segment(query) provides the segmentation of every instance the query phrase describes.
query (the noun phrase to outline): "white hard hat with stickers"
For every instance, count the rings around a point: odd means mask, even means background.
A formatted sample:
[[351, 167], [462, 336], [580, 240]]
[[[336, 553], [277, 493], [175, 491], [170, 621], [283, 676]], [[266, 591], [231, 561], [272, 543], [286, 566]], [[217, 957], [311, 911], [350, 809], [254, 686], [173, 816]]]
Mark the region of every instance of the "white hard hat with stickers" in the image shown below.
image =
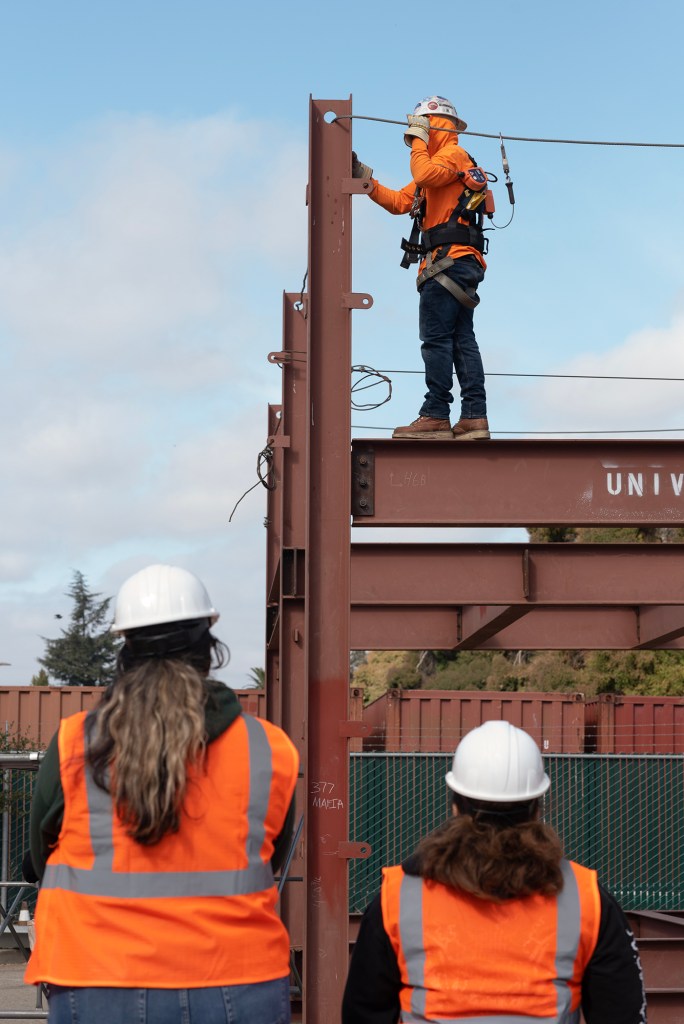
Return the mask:
[[442, 96], [434, 95], [421, 100], [416, 106], [413, 112], [413, 116], [440, 116], [450, 119], [454, 124], [458, 132], [464, 132], [467, 128], [467, 123], [460, 119], [454, 106], [449, 100]]

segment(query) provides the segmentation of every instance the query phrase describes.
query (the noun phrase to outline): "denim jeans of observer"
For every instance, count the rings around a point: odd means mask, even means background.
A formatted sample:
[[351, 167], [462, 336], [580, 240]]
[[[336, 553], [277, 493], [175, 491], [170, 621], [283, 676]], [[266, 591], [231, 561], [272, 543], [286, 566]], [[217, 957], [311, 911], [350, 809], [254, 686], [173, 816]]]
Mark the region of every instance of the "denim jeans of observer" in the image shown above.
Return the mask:
[[48, 1024], [290, 1024], [289, 978], [260, 983], [206, 988], [188, 989], [67, 988], [54, 985], [50, 986]]
[[[419, 304], [419, 330], [427, 391], [419, 415], [442, 419], [449, 418], [453, 397], [452, 393], [454, 368], [459, 383], [461, 400], [460, 416], [469, 419], [481, 418], [487, 416], [484, 369], [473, 326], [473, 310], [463, 305], [438, 281], [428, 280], [421, 288]], [[467, 256], [455, 260], [454, 264], [445, 273], [462, 288], [477, 287], [484, 277], [484, 270], [474, 256]]]

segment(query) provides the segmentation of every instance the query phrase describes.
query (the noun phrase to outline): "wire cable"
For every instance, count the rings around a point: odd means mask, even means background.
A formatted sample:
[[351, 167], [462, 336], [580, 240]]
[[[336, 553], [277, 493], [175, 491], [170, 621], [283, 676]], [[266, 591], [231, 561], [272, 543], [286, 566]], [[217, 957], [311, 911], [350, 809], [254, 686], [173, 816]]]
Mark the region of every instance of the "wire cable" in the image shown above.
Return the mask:
[[[360, 373], [363, 375], [352, 385], [351, 392], [352, 395], [351, 404], [352, 409], [359, 411], [370, 411], [380, 407], [390, 401], [392, 397], [392, 383], [389, 377], [371, 367], [363, 365], [356, 365], [351, 368], [351, 373]], [[361, 403], [357, 402], [353, 399], [354, 394], [377, 386], [384, 382], [388, 388], [388, 392], [385, 398], [380, 401], [373, 403]], [[372, 378], [378, 378], [369, 383], [365, 384], [363, 382]]]
[[[247, 489], [238, 500], [235, 504], [229, 518], [228, 522], [230, 523], [238, 506], [245, 497], [260, 484], [270, 491], [274, 490], [276, 486], [273, 463], [273, 450], [267, 445], [257, 456], [256, 472], [258, 477], [257, 482]], [[265, 473], [263, 468], [265, 464], [268, 468]]]
[[[516, 136], [503, 133], [486, 133], [467, 130], [459, 133], [454, 129], [431, 126], [431, 130], [444, 131], [450, 133], [491, 139], [524, 142], [574, 145], [625, 147], [648, 148], [684, 148], [684, 143], [665, 143], [655, 142], [588, 140]], [[345, 119], [357, 119], [398, 125], [406, 127], [405, 121], [353, 114], [349, 115], [339, 115], [333, 119], [332, 123]]]
[[[523, 372], [501, 372], [487, 371], [486, 377], [512, 377], [531, 378], [564, 379], [609, 380], [620, 380], [640, 382], [684, 382], [684, 378], [676, 377], [644, 376], [614, 375], [584, 374], [527, 373]], [[423, 375], [425, 370], [391, 369], [376, 371], [385, 374], [410, 374]]]
[[[303, 309], [305, 305], [304, 302], [304, 294], [306, 286], [308, 275], [308, 266], [303, 278], [299, 301], [295, 302], [294, 306], [298, 311]], [[304, 309], [304, 319], [306, 319], [308, 314], [308, 310]]]
[[[608, 430], [603, 429], [597, 430], [523, 430], [519, 431], [507, 430], [495, 430], [496, 435], [517, 436], [538, 436], [559, 435], [563, 436], [592, 435], [641, 434], [670, 433], [679, 433], [684, 432], [684, 427], [678, 428], [636, 428], [632, 429]], [[365, 424], [352, 424], [352, 429], [391, 431], [396, 429], [392, 427], [378, 426]]]

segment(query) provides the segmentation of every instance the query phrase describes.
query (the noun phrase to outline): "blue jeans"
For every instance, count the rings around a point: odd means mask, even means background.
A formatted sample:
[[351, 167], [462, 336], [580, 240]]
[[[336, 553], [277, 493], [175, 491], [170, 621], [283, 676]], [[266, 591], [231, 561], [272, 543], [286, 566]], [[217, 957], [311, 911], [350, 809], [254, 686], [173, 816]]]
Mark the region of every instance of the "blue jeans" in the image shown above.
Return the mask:
[[[427, 391], [419, 415], [442, 419], [449, 418], [452, 401], [453, 371], [455, 369], [460, 387], [462, 418], [482, 418], [487, 416], [484, 370], [473, 327], [473, 310], [463, 305], [436, 280], [429, 280], [421, 287], [419, 309], [419, 330]], [[454, 265], [444, 272], [461, 287], [477, 287], [484, 277], [484, 270], [473, 255], [456, 259]]]
[[207, 988], [175, 989], [75, 988], [50, 985], [48, 1024], [290, 1024], [289, 977], [268, 982]]

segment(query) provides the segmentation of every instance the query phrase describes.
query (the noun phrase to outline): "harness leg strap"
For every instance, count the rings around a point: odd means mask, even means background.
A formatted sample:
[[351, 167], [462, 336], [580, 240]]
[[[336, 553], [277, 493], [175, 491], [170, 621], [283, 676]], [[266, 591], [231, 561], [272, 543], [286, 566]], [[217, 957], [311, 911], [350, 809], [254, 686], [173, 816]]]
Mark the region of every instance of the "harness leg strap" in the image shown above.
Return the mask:
[[443, 273], [438, 273], [434, 279], [450, 292], [459, 302], [468, 308], [475, 309], [479, 303], [480, 299], [478, 294], [470, 295], [450, 278]]
[[425, 270], [418, 276], [416, 284], [419, 291], [422, 284], [429, 279], [433, 279], [441, 284], [445, 288], [462, 304], [468, 308], [475, 309], [480, 300], [474, 289], [472, 293], [467, 292], [443, 272], [447, 268], [454, 265], [455, 261], [447, 256], [433, 262], [431, 253], [427, 253]]

